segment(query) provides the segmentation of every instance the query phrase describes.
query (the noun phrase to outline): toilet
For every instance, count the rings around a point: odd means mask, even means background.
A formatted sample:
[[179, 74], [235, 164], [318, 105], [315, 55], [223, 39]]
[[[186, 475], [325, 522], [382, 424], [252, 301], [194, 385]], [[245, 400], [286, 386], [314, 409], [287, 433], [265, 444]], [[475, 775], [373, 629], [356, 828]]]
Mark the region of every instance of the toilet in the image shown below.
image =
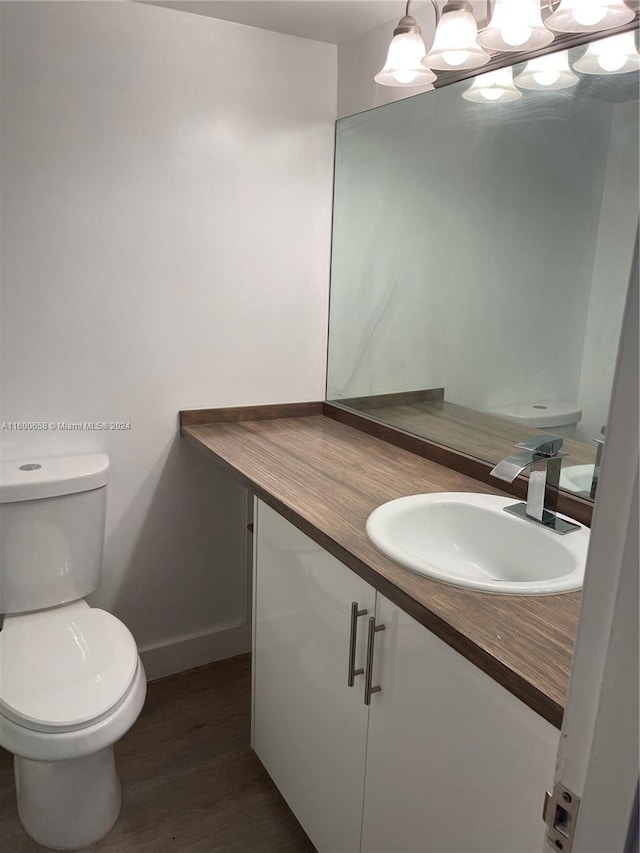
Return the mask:
[[497, 409], [489, 410], [489, 413], [518, 423], [522, 426], [534, 428], [571, 438], [575, 435], [576, 428], [582, 417], [582, 410], [574, 403], [563, 401], [547, 401], [543, 400], [530, 403], [520, 403]]
[[26, 832], [44, 847], [65, 850], [85, 848], [105, 836], [116, 822], [121, 807], [121, 788], [114, 761], [114, 745], [138, 719], [146, 697], [146, 678], [133, 636], [117, 618], [83, 600], [100, 585], [109, 459], [104, 453], [0, 463], [0, 613], [5, 614], [0, 635], [0, 746], [13, 753], [18, 813]]

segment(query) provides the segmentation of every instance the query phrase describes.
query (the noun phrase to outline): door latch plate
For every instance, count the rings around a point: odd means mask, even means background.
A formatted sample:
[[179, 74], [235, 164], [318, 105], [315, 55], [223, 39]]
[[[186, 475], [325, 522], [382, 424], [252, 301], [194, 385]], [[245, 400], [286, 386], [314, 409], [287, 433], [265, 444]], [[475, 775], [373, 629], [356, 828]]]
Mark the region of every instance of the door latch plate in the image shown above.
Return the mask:
[[547, 827], [547, 840], [552, 849], [558, 850], [562, 853], [571, 853], [580, 804], [580, 798], [559, 782], [556, 782], [552, 793], [546, 791], [543, 812], [543, 818]]

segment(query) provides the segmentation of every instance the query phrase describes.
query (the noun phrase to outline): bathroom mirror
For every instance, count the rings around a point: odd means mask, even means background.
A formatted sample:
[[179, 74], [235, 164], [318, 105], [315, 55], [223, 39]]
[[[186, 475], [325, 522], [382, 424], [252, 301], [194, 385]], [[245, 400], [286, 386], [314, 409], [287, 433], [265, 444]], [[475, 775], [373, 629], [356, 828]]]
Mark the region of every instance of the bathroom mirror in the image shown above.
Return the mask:
[[[538, 429], [565, 435], [562, 487], [587, 499], [592, 494], [597, 449], [606, 420], [638, 218], [638, 73], [581, 73], [574, 66], [586, 51], [584, 47], [554, 53], [567, 89], [525, 88], [525, 64], [512, 68], [517, 86], [469, 101], [471, 81], [463, 81], [340, 120], [337, 127], [327, 399], [372, 418], [492, 463], [513, 452], [513, 445]], [[552, 72], [528, 73], [529, 86], [550, 81]]]

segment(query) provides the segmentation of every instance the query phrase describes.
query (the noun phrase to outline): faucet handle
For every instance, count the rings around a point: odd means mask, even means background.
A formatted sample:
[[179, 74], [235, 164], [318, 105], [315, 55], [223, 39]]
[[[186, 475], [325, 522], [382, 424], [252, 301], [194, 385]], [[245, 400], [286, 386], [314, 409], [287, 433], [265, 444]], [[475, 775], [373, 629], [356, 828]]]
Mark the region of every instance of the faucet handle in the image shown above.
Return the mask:
[[531, 451], [537, 455], [548, 457], [566, 455], [559, 452], [563, 444], [563, 437], [549, 433], [542, 433], [536, 436], [532, 436], [516, 444], [516, 446], [523, 449]]
[[592, 441], [600, 447], [604, 445], [605, 441], [606, 429], [606, 425], [602, 426], [602, 427], [600, 432], [602, 436], [602, 438], [597, 438], [599, 437], [594, 438]]

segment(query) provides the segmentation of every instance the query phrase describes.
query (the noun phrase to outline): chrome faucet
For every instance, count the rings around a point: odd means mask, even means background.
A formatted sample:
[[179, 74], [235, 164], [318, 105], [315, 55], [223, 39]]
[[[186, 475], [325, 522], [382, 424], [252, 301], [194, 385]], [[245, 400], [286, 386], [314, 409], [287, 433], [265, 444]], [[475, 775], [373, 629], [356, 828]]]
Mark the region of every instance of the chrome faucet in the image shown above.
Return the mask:
[[580, 529], [579, 525], [563, 520], [557, 516], [557, 509], [560, 473], [562, 460], [568, 454], [560, 449], [563, 443], [563, 437], [547, 433], [543, 433], [518, 443], [515, 447], [522, 448], [521, 452], [507, 456], [492, 469], [491, 475], [510, 483], [525, 470], [529, 469], [527, 502], [506, 506], [505, 511], [547, 527], [557, 533], [564, 534]]
[[606, 426], [602, 425], [601, 432], [602, 438], [596, 438], [593, 440], [597, 447], [596, 459], [595, 461], [590, 492], [590, 499], [595, 500], [600, 471], [602, 455], [604, 447], [606, 430]]

